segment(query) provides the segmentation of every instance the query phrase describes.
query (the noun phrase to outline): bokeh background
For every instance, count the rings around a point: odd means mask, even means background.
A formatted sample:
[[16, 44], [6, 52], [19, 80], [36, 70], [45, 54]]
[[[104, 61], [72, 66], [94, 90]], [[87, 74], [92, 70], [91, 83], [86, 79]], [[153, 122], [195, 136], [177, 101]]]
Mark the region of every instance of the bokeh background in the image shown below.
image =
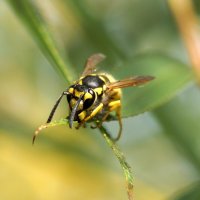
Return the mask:
[[[64, 89], [68, 87], [65, 81], [52, 67], [39, 48], [32, 35], [17, 16], [7, 1], [0, 1], [0, 199], [5, 200], [19, 199], [42, 200], [66, 199], [77, 200], [81, 199], [94, 200], [119, 200], [127, 198], [124, 176], [118, 162], [98, 131], [87, 129], [76, 130], [65, 127], [56, 127], [45, 130], [37, 139], [35, 146], [31, 145], [33, 133], [38, 126], [45, 122], [56, 99]], [[174, 19], [166, 1], [155, 0], [143, 1], [139, 0], [129, 1], [118, 0], [112, 1], [97, 0], [93, 1], [89, 0], [82, 1], [40, 0], [34, 1], [43, 17], [46, 21], [50, 32], [65, 57], [69, 59], [77, 72], [77, 78], [80, 73], [86, 58], [94, 52], [102, 52], [108, 56], [107, 64], [122, 67], [125, 61], [137, 54], [144, 53], [164, 54], [180, 61], [190, 68], [191, 64]], [[194, 81], [189, 81], [172, 96], [151, 112], [124, 119], [124, 134], [118, 143], [132, 169], [134, 176], [134, 192], [137, 200], [195, 200], [200, 199], [200, 122], [200, 92]], [[58, 119], [68, 114], [67, 106], [64, 100], [54, 118]], [[114, 133], [118, 130], [117, 122], [110, 122], [105, 125]], [[198, 0], [194, 2], [197, 17], [200, 11], [200, 5]]]

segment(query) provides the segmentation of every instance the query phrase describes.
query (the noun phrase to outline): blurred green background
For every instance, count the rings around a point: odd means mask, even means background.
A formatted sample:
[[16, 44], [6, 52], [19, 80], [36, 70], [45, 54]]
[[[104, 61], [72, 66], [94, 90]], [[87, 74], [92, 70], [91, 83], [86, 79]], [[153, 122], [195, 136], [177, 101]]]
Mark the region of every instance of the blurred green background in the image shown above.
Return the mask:
[[[43, 200], [66, 199], [77, 200], [81, 199], [94, 200], [117, 200], [126, 199], [125, 181], [119, 164], [100, 134], [97, 130], [84, 129], [76, 130], [65, 127], [56, 127], [45, 130], [37, 139], [35, 146], [31, 145], [32, 136], [36, 128], [41, 124], [45, 122], [56, 99], [68, 85], [65, 81], [52, 67], [40, 50], [33, 37], [6, 1], [0, 1], [0, 138], [0, 199], [4, 200], [17, 199]], [[75, 1], [71, 0], [33, 1], [46, 22], [50, 33], [54, 39], [64, 58], [71, 63], [78, 77], [88, 56], [96, 52], [101, 52], [107, 55], [106, 68], [116, 77], [131, 75], [133, 70], [139, 76], [140, 70], [131, 66], [133, 62], [138, 66], [155, 64], [161, 67], [161, 74], [167, 74], [168, 63], [179, 63], [190, 70], [189, 60], [175, 23], [166, 2], [157, 0], [141, 1], [137, 0], [131, 1], [118, 0], [114, 1], [96, 0]], [[171, 85], [170, 72], [169, 77], [165, 80], [166, 88], [155, 84], [151, 91], [151, 85], [148, 95], [157, 97], [157, 92], [163, 92], [164, 100], [156, 102], [152, 107], [156, 107], [154, 111], [123, 119], [124, 130], [122, 138], [118, 143], [132, 168], [134, 176], [134, 192], [137, 200], [193, 200], [200, 199], [200, 132], [200, 92], [193, 81], [183, 81], [185, 84], [179, 84], [179, 76], [172, 77], [174, 87], [177, 79], [177, 89], [168, 95], [167, 85]], [[132, 116], [132, 108], [137, 107], [137, 102], [145, 107], [142, 103], [143, 96], [130, 102], [130, 91], [137, 93], [138, 89], [124, 91], [124, 104], [130, 105], [124, 108], [124, 115]], [[66, 103], [64, 99], [56, 115], [56, 119], [66, 116], [68, 112]], [[118, 123], [110, 122], [105, 125], [114, 135], [118, 129]], [[156, 75], [150, 66], [146, 75]], [[200, 11], [199, 1], [195, 1], [195, 7]], [[146, 86], [138, 90], [145, 91]], [[150, 105], [142, 111], [150, 109]], [[125, 69], [123, 63], [128, 63]]]

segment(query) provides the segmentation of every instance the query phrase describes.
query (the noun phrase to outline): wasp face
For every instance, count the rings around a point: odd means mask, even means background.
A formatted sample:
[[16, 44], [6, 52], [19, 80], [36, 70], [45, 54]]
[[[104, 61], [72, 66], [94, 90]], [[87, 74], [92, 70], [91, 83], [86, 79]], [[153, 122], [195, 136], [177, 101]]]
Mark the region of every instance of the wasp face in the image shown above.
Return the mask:
[[70, 109], [72, 110], [77, 103], [77, 102], [80, 98], [79, 106], [78, 104], [77, 111], [87, 110], [90, 106], [92, 106], [96, 98], [95, 92], [90, 88], [85, 87], [87, 86], [81, 85], [72, 85], [68, 90], [67, 98], [69, 105]]
[[69, 122], [78, 121], [79, 121], [78, 114], [85, 110], [86, 110], [91, 107], [94, 103], [96, 98], [96, 95], [94, 91], [90, 88], [84, 85], [76, 84], [71, 86], [70, 86], [68, 90], [67, 91], [67, 98], [71, 112], [70, 116], [69, 117]]

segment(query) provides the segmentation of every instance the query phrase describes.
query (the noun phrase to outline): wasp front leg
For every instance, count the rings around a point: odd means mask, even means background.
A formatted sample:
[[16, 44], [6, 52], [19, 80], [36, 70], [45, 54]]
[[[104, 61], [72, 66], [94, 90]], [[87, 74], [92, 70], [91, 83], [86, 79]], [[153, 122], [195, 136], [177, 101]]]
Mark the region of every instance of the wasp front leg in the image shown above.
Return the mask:
[[86, 122], [91, 119], [98, 113], [102, 110], [103, 106], [103, 103], [101, 103], [89, 114], [91, 115], [86, 116], [86, 112], [84, 111], [82, 112], [78, 115], [80, 120], [81, 120], [77, 127], [76, 128], [78, 129]]

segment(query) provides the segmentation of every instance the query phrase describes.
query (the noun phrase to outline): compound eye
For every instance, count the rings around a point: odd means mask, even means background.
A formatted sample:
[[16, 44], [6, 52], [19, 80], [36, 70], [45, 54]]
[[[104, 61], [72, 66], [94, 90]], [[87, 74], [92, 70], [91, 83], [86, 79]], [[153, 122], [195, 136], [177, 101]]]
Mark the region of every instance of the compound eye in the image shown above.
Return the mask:
[[67, 100], [69, 104], [72, 98], [72, 94], [68, 93], [70, 94], [67, 94]]
[[84, 110], [87, 109], [92, 106], [94, 102], [94, 98], [90, 99], [86, 99], [84, 102], [83, 107]]

